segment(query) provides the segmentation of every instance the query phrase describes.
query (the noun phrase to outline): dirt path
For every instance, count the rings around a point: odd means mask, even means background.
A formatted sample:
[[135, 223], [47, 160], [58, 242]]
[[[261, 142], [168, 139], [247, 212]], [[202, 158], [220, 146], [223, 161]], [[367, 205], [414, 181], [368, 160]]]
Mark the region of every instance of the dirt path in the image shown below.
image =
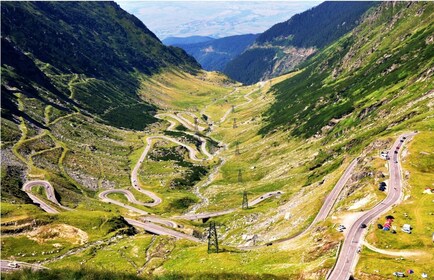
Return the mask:
[[402, 257], [410, 257], [426, 255], [428, 254], [427, 252], [412, 250], [413, 251], [407, 250], [387, 250], [378, 248], [370, 244], [366, 241], [364, 241], [363, 244], [364, 246], [373, 251], [378, 253], [391, 256]]

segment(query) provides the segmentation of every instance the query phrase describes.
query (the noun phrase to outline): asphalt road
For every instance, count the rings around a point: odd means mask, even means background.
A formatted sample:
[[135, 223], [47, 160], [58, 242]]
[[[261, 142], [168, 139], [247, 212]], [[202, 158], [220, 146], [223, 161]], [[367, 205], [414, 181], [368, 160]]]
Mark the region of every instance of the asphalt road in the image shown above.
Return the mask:
[[150, 191], [141, 188], [138, 183], [138, 177], [137, 175], [141, 165], [145, 159], [150, 150], [152, 146], [152, 140], [157, 139], [162, 139], [173, 142], [177, 144], [186, 148], [189, 152], [190, 158], [194, 161], [203, 161], [197, 157], [197, 151], [189, 146], [175, 139], [166, 136], [160, 135], [162, 136], [151, 136], [146, 139], [147, 144], [143, 152], [138, 161], [134, 167], [131, 174], [131, 183], [133, 187], [140, 192], [148, 196], [154, 200], [152, 203], [149, 203], [145, 206], [153, 207], [159, 205], [162, 201], [162, 199], [154, 193]]
[[364, 214], [348, 229], [348, 233], [342, 247], [334, 268], [327, 279], [334, 280], [348, 280], [357, 262], [358, 257], [357, 248], [362, 245], [362, 241], [366, 229], [361, 228], [362, 223], [367, 225], [386, 212], [394, 205], [400, 201], [402, 194], [402, 183], [401, 170], [399, 162], [399, 153], [394, 153], [398, 147], [400, 152], [403, 142], [401, 142], [402, 137], [407, 137], [406, 141], [416, 133], [408, 133], [400, 136], [395, 142], [390, 150], [391, 159], [389, 161], [389, 168], [390, 176], [388, 192], [387, 196], [384, 200], [369, 211]]
[[[259, 88], [254, 89], [251, 91], [244, 95], [244, 97], [246, 100], [247, 101], [243, 103], [238, 105], [234, 106], [235, 109], [248, 104], [252, 102], [253, 101], [250, 97], [250, 95], [257, 91], [265, 85], [265, 83], [259, 83]], [[231, 108], [226, 111], [226, 112], [220, 120], [219, 122], [220, 124], [224, 122], [232, 111], [233, 109]]]
[[344, 172], [344, 173], [336, 184], [332, 191], [330, 193], [326, 198], [320, 210], [312, 223], [312, 225], [325, 220], [333, 207], [336, 200], [340, 192], [341, 192], [349, 178], [350, 178], [354, 170], [354, 169], [358, 162], [358, 158], [355, 158], [350, 164]]
[[122, 189], [114, 189], [112, 190], [107, 190], [100, 193], [99, 196], [100, 200], [117, 205], [139, 214], [144, 215], [141, 219], [148, 222], [153, 222], [164, 225], [170, 227], [176, 228], [179, 226], [175, 222], [155, 216], [150, 216], [150, 214], [145, 211], [126, 204], [110, 198], [107, 196], [112, 193], [120, 193], [126, 196], [128, 201], [132, 203], [140, 205], [149, 206], [149, 203], [145, 203], [138, 201], [130, 191]]
[[[206, 145], [207, 144], [207, 140], [204, 138], [198, 135], [189, 132], [176, 130], [175, 128], [177, 124], [177, 123], [170, 119], [167, 119], [167, 120], [170, 124], [170, 126], [166, 129], [169, 131], [179, 132], [190, 135], [191, 136], [201, 141], [201, 152], [206, 156], [208, 160], [212, 160], [214, 156], [208, 152]], [[162, 116], [165, 116], [170, 117], [176, 119], [176, 116], [171, 114], [162, 114], [160, 115], [155, 115], [155, 117], [159, 119], [163, 119]]]
[[[196, 129], [194, 124], [193, 124], [187, 119], [178, 114], [163, 113], [158, 115], [163, 116], [167, 116], [171, 117], [175, 119], [180, 123], [187, 128], [192, 131], [195, 131]], [[206, 128], [199, 125], [197, 127], [199, 131], [204, 131]]]
[[71, 210], [71, 209], [61, 205], [58, 201], [55, 195], [54, 189], [48, 181], [42, 180], [34, 180], [36, 181], [31, 181], [27, 182], [23, 185], [22, 190], [27, 193], [27, 195], [31, 198], [34, 203], [39, 204], [40, 207], [45, 211], [49, 213], [59, 213], [59, 211], [48, 204], [41, 199], [31, 193], [31, 189], [36, 186], [42, 186], [44, 187], [47, 199], [58, 206], [66, 210]]
[[[356, 165], [357, 165], [358, 160], [356, 157], [351, 163], [344, 172], [343, 174], [328, 196], [326, 198], [321, 208], [313, 221], [307, 228], [300, 232], [295, 235], [289, 237], [276, 240], [271, 243], [275, 244], [285, 242], [293, 239], [298, 237], [302, 235], [308, 231], [318, 222], [325, 220], [328, 215], [333, 207], [339, 194], [342, 190], [346, 183], [350, 177]], [[253, 246], [240, 246], [241, 249], [253, 249], [268, 246], [266, 245], [257, 245]]]
[[[15, 261], [9, 260], [0, 260], [0, 268], [1, 272], [11, 272], [19, 270], [26, 268], [29, 268], [33, 270], [47, 269], [49, 269], [43, 266], [22, 262]], [[15, 263], [19, 266], [17, 267], [13, 267], [8, 265], [12, 263]]]
[[[229, 210], [208, 213], [190, 214], [176, 217], [174, 217], [178, 219], [193, 220], [204, 219], [214, 217], [225, 215], [233, 212], [237, 210], [238, 209], [229, 209]], [[269, 198], [280, 195], [284, 192], [280, 191], [272, 191], [274, 192], [269, 192], [253, 200], [248, 203], [249, 207], [254, 206], [259, 203]]]
[[[107, 190], [102, 192], [98, 195], [101, 201], [114, 204], [122, 207], [142, 215], [148, 215], [149, 213], [145, 211], [126, 204], [116, 200], [109, 198], [108, 195], [112, 193], [121, 193], [125, 195], [127, 197], [128, 201], [133, 202], [133, 203], [138, 202], [132, 194], [132, 193], [126, 190], [118, 189], [114, 189], [112, 190]], [[135, 203], [138, 204], [143, 205], [143, 203], [139, 202], [140, 203]]]
[[152, 223], [146, 222], [142, 222], [135, 220], [127, 218], [124, 219], [130, 224], [134, 226], [142, 228], [149, 232], [159, 235], [166, 235], [173, 236], [177, 238], [181, 238], [190, 240], [196, 242], [201, 242], [201, 240], [190, 235], [189, 235], [157, 225]]

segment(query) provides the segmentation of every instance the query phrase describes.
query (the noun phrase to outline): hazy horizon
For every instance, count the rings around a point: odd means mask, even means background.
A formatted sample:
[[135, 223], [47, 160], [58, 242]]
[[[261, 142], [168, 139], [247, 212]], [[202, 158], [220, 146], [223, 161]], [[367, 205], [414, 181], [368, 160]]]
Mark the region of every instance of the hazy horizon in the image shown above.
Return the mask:
[[139, 18], [144, 24], [162, 40], [168, 37], [209, 36], [217, 38], [252, 33], [261, 33], [277, 23], [288, 20], [292, 16], [318, 5], [322, 1], [274, 1], [270, 2], [258, 1], [171, 1], [116, 1], [122, 8]]

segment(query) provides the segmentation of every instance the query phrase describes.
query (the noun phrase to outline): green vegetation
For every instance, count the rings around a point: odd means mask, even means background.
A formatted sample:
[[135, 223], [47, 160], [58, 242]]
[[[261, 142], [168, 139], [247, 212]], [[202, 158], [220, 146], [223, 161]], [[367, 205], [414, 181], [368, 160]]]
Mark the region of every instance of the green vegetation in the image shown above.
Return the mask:
[[268, 69], [263, 65], [272, 65], [275, 56], [277, 51], [272, 48], [251, 48], [253, 49], [248, 49], [239, 56], [236, 57], [227, 64], [223, 72], [233, 79], [242, 82], [246, 84], [252, 84], [260, 80]]
[[[404, 174], [410, 174], [405, 177], [406, 194], [409, 197], [387, 214], [395, 216], [394, 224], [397, 228], [397, 234], [392, 234], [376, 229], [376, 227], [372, 227], [367, 237], [367, 242], [378, 248], [396, 252], [402, 252], [402, 259], [390, 256], [386, 257], [382, 254], [367, 250], [366, 254], [362, 254], [362, 258], [357, 271], [358, 275], [368, 277], [364, 274], [374, 274], [386, 276], [390, 276], [394, 271], [403, 271], [412, 268], [418, 276], [423, 272], [433, 275], [434, 271], [432, 267], [430, 258], [434, 252], [432, 246], [432, 231], [434, 224], [432, 217], [432, 197], [423, 191], [427, 188], [432, 188], [434, 164], [434, 157], [432, 151], [434, 147], [433, 132], [423, 132], [415, 136], [403, 153], [403, 164]], [[403, 224], [410, 224], [413, 229], [411, 234], [400, 231]], [[413, 256], [406, 256], [406, 252], [412, 252], [417, 254]], [[383, 218], [380, 218], [376, 223], [383, 223]]]
[[[101, 36], [92, 47], [110, 48], [112, 55], [92, 69], [80, 68], [77, 58], [63, 58], [64, 52], [53, 54], [53, 47], [43, 58], [35, 41], [14, 49], [21, 32], [13, 32], [2, 47], [2, 87], [8, 91], [2, 123], [2, 169], [1, 242], [2, 258], [39, 263], [52, 269], [35, 273], [27, 271], [1, 276], [7, 279], [103, 279], [107, 278], [134, 279], [138, 277], [154, 279], [323, 279], [333, 265], [338, 244], [344, 237], [333, 227], [348, 215], [353, 215], [378, 203], [386, 195], [377, 190], [378, 182], [387, 179], [385, 161], [378, 158], [379, 151], [386, 149], [402, 131], [417, 130], [421, 131], [403, 152], [407, 199], [393, 210], [399, 225], [405, 219], [415, 227], [411, 236], [403, 233], [388, 234], [370, 229], [368, 241], [379, 248], [432, 253], [430, 234], [434, 225], [429, 221], [431, 201], [419, 191], [432, 183], [432, 126], [433, 6], [426, 3], [382, 3], [368, 13], [360, 25], [306, 62], [301, 70], [256, 85], [243, 87], [217, 72], [191, 71], [194, 67], [180, 50], [163, 48], [146, 28], [111, 3], [84, 3], [82, 11], [70, 10], [67, 15], [58, 15], [61, 3], [11, 3], [2, 7], [2, 25], [11, 25], [10, 7], [19, 6], [19, 11], [32, 14], [42, 8], [42, 16], [29, 21], [52, 25], [53, 20], [44, 16], [50, 13], [73, 22], [70, 12], [82, 20], [92, 18], [91, 6], [95, 5], [95, 13], [107, 12], [101, 20], [95, 15], [94, 23]], [[135, 229], [126, 222], [124, 217], [141, 220], [140, 215], [117, 205], [100, 201], [97, 194], [106, 189], [128, 189], [140, 202], [149, 202], [149, 198], [131, 186], [131, 172], [145, 149], [148, 137], [164, 134], [177, 139], [197, 150], [200, 161], [191, 161], [186, 148], [160, 138], [154, 138], [146, 158], [139, 164], [138, 183], [142, 188], [156, 193], [164, 201], [155, 207], [131, 204], [122, 194], [109, 194], [110, 198], [177, 222], [179, 232], [206, 238], [207, 222], [183, 220], [177, 217], [194, 209], [196, 213], [233, 210], [230, 214], [212, 218], [216, 223], [222, 253], [208, 255], [206, 245], [164, 236], [154, 236]], [[386, 278], [397, 263], [433, 274], [429, 267], [432, 262], [425, 254], [399, 261], [364, 249], [357, 275], [368, 279], [376, 274]], [[70, 211], [56, 206], [60, 213], [48, 214], [32, 203], [21, 189], [23, 182], [42, 178], [51, 182], [61, 204], [74, 209]], [[280, 244], [274, 241], [296, 235], [309, 226], [329, 193], [350, 163], [357, 156], [359, 163], [329, 217], [295, 239]], [[196, 116], [201, 126], [210, 124], [210, 130], [199, 135], [207, 139], [207, 150], [218, 153], [209, 161], [201, 152], [199, 140], [181, 131], [194, 133], [174, 120], [180, 132], [167, 132], [168, 121], [149, 124], [158, 107], [158, 113], [177, 112], [192, 122]], [[119, 29], [134, 37], [131, 45], [140, 49], [141, 43], [151, 43], [144, 48], [145, 58], [119, 42]], [[270, 191], [283, 191], [245, 210], [240, 207], [245, 190], [250, 202]], [[75, 31], [86, 39], [91, 37], [88, 26], [78, 25]], [[55, 22], [70, 36], [70, 23], [64, 20]], [[101, 25], [116, 17], [114, 30], [109, 32]], [[36, 187], [31, 192], [46, 201], [44, 191]], [[268, 245], [251, 251], [237, 247], [254, 245]], [[383, 272], [375, 273], [379, 265], [390, 266]], [[143, 59], [144, 65], [136, 68], [137, 59]], [[3, 55], [13, 55], [16, 60], [3, 59]]]
[[[401, 3], [402, 13], [396, 14], [389, 5], [382, 5], [377, 9], [381, 15], [365, 21], [351, 33], [341, 39], [310, 60], [306, 67], [301, 73], [274, 86], [277, 100], [266, 114], [268, 124], [260, 132], [264, 134], [269, 133], [276, 129], [291, 129], [292, 136], [308, 138], [318, 134], [328, 136], [332, 140], [348, 131], [360, 130], [370, 126], [374, 123], [378, 124], [364, 132], [375, 135], [387, 128], [389, 124], [413, 118], [427, 111], [426, 105], [420, 104], [417, 111], [409, 107], [403, 113], [395, 111], [394, 106], [418, 100], [432, 88], [432, 80], [428, 79], [412, 82], [424, 76], [434, 62], [434, 44], [428, 44], [428, 37], [434, 32], [431, 17], [433, 10], [432, 4], [427, 6], [418, 20], [413, 20], [412, 15], [418, 11], [419, 5], [410, 6], [408, 10], [404, 9], [405, 4]], [[386, 23], [393, 17], [399, 17], [385, 37]], [[410, 30], [418, 30], [407, 36], [403, 35]], [[373, 38], [365, 42], [363, 38]], [[367, 49], [373, 50], [367, 53]]]
[[[50, 121], [50, 112], [63, 115], [69, 112], [78, 110], [96, 115], [110, 125], [140, 130], [156, 120], [152, 117], [155, 107], [142, 101], [137, 94], [141, 75], [150, 75], [160, 72], [162, 68], [177, 68], [194, 73], [200, 68], [195, 60], [180, 49], [173, 47], [165, 47], [145, 25], [136, 18], [122, 10], [116, 3], [81, 3], [76, 5], [69, 3], [9, 3], [4, 4], [2, 10], [2, 106], [2, 117], [13, 120], [12, 114], [20, 116], [43, 129], [45, 120]], [[32, 106], [32, 110], [19, 110], [15, 95], [17, 91], [33, 101], [38, 106]], [[129, 44], [124, 44], [127, 37]]]
[[231, 60], [222, 71], [230, 77], [245, 84], [252, 84], [264, 79], [278, 76], [294, 69], [309, 56], [318, 49], [322, 49], [356, 27], [365, 12], [376, 4], [367, 1], [359, 2], [325, 2], [311, 9], [299, 14], [294, 15], [287, 21], [276, 24], [258, 36], [251, 47]]
[[[235, 35], [216, 39], [210, 38], [204, 42], [184, 43], [174, 44], [174, 45], [183, 49], [189, 54], [193, 56], [200, 64], [202, 68], [208, 71], [223, 71], [227, 63], [235, 57], [243, 52], [254, 42], [258, 35], [256, 34], [246, 34], [244, 35]], [[206, 51], [211, 50], [213, 51]]]

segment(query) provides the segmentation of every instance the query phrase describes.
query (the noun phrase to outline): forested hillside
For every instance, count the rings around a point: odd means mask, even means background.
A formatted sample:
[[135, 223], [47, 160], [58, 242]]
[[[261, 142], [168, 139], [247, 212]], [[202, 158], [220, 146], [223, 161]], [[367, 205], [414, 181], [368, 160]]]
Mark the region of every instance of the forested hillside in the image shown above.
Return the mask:
[[[153, 121], [151, 104], [147, 104], [140, 99], [136, 93], [138, 86], [137, 74], [151, 75], [166, 67], [175, 67], [188, 71], [195, 71], [200, 67], [194, 59], [178, 48], [164, 46], [158, 39], [140, 20], [124, 11], [114, 2], [4, 2], [1, 7], [2, 57], [2, 117], [14, 120], [13, 115], [22, 116], [39, 126], [43, 123], [41, 116], [33, 112], [24, 113], [18, 110], [16, 98], [18, 93], [27, 98], [37, 98], [41, 104], [51, 105], [60, 115], [77, 109], [98, 116], [102, 121], [116, 126], [137, 129], [141, 129], [148, 123]], [[79, 84], [72, 92], [69, 86], [73, 83]]]
[[[299, 74], [278, 84], [273, 87], [277, 100], [266, 114], [268, 124], [262, 129], [262, 133], [268, 133], [278, 129], [291, 129], [293, 137], [307, 137], [323, 135], [338, 137], [356, 128], [369, 127], [375, 122], [376, 124], [372, 130], [367, 129], [363, 132], [373, 135], [404, 121], [416, 121], [425, 112], [429, 111], [428, 107], [417, 102], [424, 100], [431, 94], [434, 87], [432, 78], [434, 63], [434, 31], [433, 18], [434, 6], [428, 3], [383, 3], [364, 19], [363, 23], [348, 34], [305, 63]], [[407, 109], [396, 110], [394, 106], [408, 104]], [[411, 109], [410, 105], [422, 105], [417, 109]]]
[[264, 79], [277, 76], [292, 70], [307, 58], [314, 53], [340, 37], [358, 25], [361, 16], [371, 7], [376, 4], [372, 2], [324, 2], [316, 7], [292, 17], [288, 21], [277, 24], [258, 36], [254, 44], [244, 52], [229, 62], [223, 72], [233, 79], [247, 84], [251, 84]]

